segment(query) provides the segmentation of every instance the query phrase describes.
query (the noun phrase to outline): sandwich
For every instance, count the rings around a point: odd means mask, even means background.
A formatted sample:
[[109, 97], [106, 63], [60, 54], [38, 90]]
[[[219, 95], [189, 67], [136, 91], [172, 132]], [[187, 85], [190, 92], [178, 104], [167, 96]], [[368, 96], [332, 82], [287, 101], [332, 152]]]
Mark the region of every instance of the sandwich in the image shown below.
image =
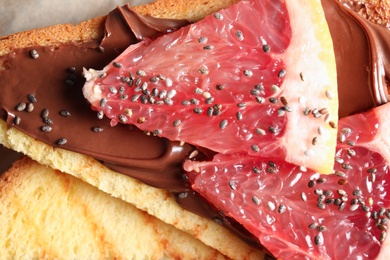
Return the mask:
[[[4, 88], [1, 141], [7, 147], [25, 154], [41, 163], [75, 176], [110, 194], [123, 200], [192, 235], [231, 258], [263, 257], [260, 247], [279, 258], [337, 258], [354, 257], [371, 259], [385, 254], [388, 209], [386, 120], [388, 112], [384, 52], [387, 29], [362, 17], [356, 10], [373, 18], [369, 10], [385, 10], [377, 21], [383, 22], [388, 9], [385, 3], [361, 5], [327, 0], [304, 2], [291, 0], [276, 2], [243, 1], [237, 2], [180, 2], [174, 6], [167, 1], [160, 1], [141, 7], [120, 7], [106, 17], [88, 21], [77, 26], [61, 26], [25, 33], [9, 36], [0, 42], [3, 70], [0, 75], [13, 90]], [[118, 19], [132, 24], [130, 34], [127, 26], [111, 27]], [[62, 94], [60, 98], [40, 100], [58, 91]], [[21, 72], [32, 77], [21, 83]], [[49, 86], [62, 81], [61, 90]], [[35, 76], [43, 72], [48, 72], [43, 79]], [[62, 67], [57, 71], [56, 56]], [[357, 40], [351, 49], [349, 40]], [[23, 94], [13, 92], [23, 87]], [[81, 106], [75, 99], [84, 101]]]

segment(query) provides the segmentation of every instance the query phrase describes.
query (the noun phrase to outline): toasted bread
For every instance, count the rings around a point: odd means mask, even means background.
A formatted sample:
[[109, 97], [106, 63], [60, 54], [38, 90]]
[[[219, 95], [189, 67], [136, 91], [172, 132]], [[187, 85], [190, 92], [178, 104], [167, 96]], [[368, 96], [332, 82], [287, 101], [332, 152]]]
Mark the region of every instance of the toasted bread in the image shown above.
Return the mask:
[[0, 218], [2, 225], [0, 240], [0, 258], [5, 259], [15, 258], [20, 259], [227, 259], [222, 254], [199, 241], [192, 236], [169, 225], [123, 201], [113, 197], [74, 177], [42, 165], [28, 158], [24, 157], [14, 163], [8, 171], [0, 176], [0, 199], [1, 203]]

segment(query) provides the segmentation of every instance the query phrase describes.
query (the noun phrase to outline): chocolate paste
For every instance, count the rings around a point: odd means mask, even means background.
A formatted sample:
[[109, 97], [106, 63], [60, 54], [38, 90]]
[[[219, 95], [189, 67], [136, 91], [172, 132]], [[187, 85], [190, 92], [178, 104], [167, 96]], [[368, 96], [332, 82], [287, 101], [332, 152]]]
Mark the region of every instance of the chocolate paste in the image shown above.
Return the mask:
[[[153, 38], [186, 25], [187, 21], [157, 19], [136, 15], [127, 5], [116, 9], [107, 16], [105, 26], [105, 35], [103, 39], [86, 43], [46, 47], [39, 46], [13, 50], [10, 54], [0, 57], [0, 86], [1, 90], [0, 101], [0, 117], [16, 128], [54, 147], [58, 147], [58, 140], [64, 140], [62, 148], [92, 156], [113, 170], [136, 178], [150, 185], [170, 190], [184, 207], [204, 216], [214, 218], [217, 214], [211, 209], [191, 190], [182, 167], [182, 162], [196, 147], [148, 135], [133, 126], [121, 125], [111, 127], [107, 118], [99, 119], [96, 113], [92, 111], [82, 95], [83, 78], [81, 74], [83, 67], [88, 68], [101, 69], [118, 55], [128, 46], [145, 38]], [[340, 117], [363, 111], [388, 101], [387, 80], [389, 62], [385, 54], [389, 53], [390, 35], [386, 28], [368, 22], [348, 8], [332, 0], [322, 0], [334, 43], [338, 75], [340, 106]], [[16, 107], [20, 102], [29, 103], [28, 94], [33, 94], [37, 101], [32, 111], [17, 111]], [[41, 116], [44, 109], [48, 109], [51, 122]], [[38, 59], [31, 58], [30, 51], [35, 49], [39, 55]], [[49, 132], [41, 131], [46, 124], [53, 129]], [[206, 157], [209, 153], [198, 153]]]
[[339, 99], [339, 116], [344, 117], [353, 114], [366, 111], [378, 105], [384, 104], [389, 101], [388, 88], [388, 80], [390, 73], [390, 33], [386, 27], [372, 23], [363, 18], [353, 10], [352, 4], [341, 4], [334, 0], [322, 0], [322, 3], [334, 45], [337, 67]]

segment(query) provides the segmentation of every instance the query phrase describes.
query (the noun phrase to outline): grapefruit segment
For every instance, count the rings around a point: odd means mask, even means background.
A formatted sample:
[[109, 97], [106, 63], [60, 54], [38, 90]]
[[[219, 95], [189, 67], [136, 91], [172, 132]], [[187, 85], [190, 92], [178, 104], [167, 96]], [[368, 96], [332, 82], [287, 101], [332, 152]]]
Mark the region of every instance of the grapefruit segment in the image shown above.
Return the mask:
[[233, 217], [259, 239], [262, 244], [276, 256], [283, 259], [374, 259], [380, 253], [382, 244], [386, 239], [388, 224], [390, 217], [389, 173], [390, 157], [388, 144], [390, 104], [386, 104], [371, 111], [344, 118], [339, 121], [338, 142], [336, 150], [334, 172], [330, 175], [324, 175], [272, 158], [255, 158], [236, 154], [224, 155], [218, 153], [211, 162], [197, 162], [187, 161], [185, 165], [193, 189], [210, 201], [227, 216]]
[[336, 134], [337, 111], [338, 107], [335, 63], [332, 44], [320, 1], [263, 1], [245, 0], [205, 18], [201, 21], [151, 41], [146, 40], [129, 48], [101, 71], [89, 70], [84, 71], [87, 81], [83, 89], [84, 95], [92, 105], [93, 109], [104, 112], [114, 125], [118, 123], [134, 124], [141, 129], [172, 140], [180, 140], [225, 154], [237, 152], [254, 156], [267, 156], [284, 159], [292, 163], [310, 168], [322, 173], [330, 173], [333, 163]]

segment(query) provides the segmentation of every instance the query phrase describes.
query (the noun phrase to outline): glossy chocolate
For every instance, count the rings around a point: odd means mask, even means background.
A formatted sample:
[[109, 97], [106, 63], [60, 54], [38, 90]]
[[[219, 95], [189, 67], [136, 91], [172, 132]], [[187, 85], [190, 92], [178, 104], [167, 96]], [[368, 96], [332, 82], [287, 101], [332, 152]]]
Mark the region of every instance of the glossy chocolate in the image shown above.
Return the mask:
[[386, 103], [389, 99], [388, 88], [388, 81], [390, 74], [390, 32], [386, 27], [375, 24], [366, 20], [353, 10], [353, 3], [347, 3], [342, 4], [334, 0], [322, 0], [322, 2], [334, 45], [337, 66], [339, 98], [339, 116], [343, 117], [360, 112], [366, 111], [378, 105]]

